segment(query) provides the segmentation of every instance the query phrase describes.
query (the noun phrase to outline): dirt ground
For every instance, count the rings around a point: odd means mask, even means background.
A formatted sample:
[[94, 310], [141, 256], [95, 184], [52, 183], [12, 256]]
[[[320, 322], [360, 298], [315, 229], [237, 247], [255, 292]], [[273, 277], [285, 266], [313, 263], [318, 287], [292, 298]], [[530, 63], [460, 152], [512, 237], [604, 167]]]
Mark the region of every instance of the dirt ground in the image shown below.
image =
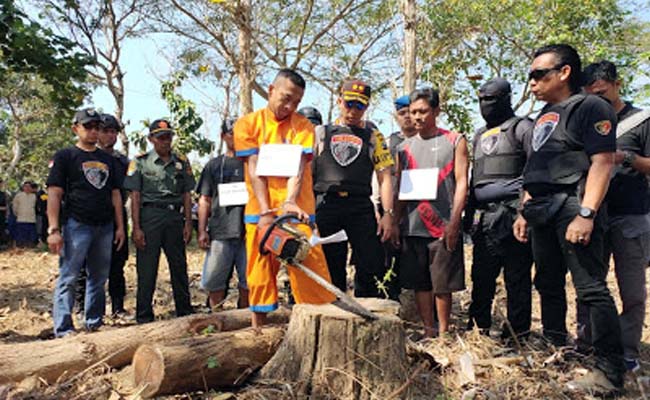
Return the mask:
[[[435, 371], [414, 371], [408, 398], [423, 398], [439, 400], [456, 399], [584, 399], [597, 398], [586, 394], [574, 394], [567, 391], [563, 383], [585, 372], [580, 362], [563, 357], [564, 353], [544, 343], [539, 336], [540, 327], [539, 298], [534, 292], [533, 337], [523, 345], [523, 353], [530, 365], [525, 360], [513, 358], [519, 355], [516, 349], [503, 346], [498, 340], [481, 336], [476, 331], [464, 332], [470, 297], [469, 269], [466, 276], [468, 290], [454, 294], [454, 332], [450, 335], [432, 340], [418, 341], [417, 346], [432, 355], [443, 368]], [[8, 344], [50, 339], [52, 329], [51, 302], [54, 285], [58, 274], [58, 259], [40, 248], [31, 250], [8, 250], [0, 252], [0, 344]], [[645, 392], [650, 393], [650, 379], [643, 376], [645, 371], [650, 377], [650, 339], [649, 318], [646, 312], [641, 364], [644, 371], [638, 376], [628, 376], [626, 383], [626, 393], [620, 399], [647, 399]], [[165, 398], [186, 399], [259, 399], [296, 398], [291, 395], [284, 395], [276, 388], [250, 386], [236, 393], [221, 393], [217, 391], [184, 394]], [[93, 380], [107, 386], [105, 399], [136, 399], [131, 382], [131, 371], [127, 367], [120, 371], [107, 370], [102, 374], [94, 372]], [[154, 305], [157, 319], [168, 319], [174, 316], [173, 301], [166, 260], [162, 256]], [[189, 273], [192, 302], [198, 312], [205, 312], [205, 295], [199, 287], [204, 252], [192, 246], [188, 252]], [[135, 258], [132, 253], [125, 268], [127, 283], [126, 309], [134, 312], [136, 287]], [[505, 289], [500, 279], [495, 306], [495, 328], [500, 325], [499, 313], [505, 313]], [[475, 379], [467, 381], [460, 372], [459, 361], [466, 354], [474, 363]], [[574, 332], [575, 320], [575, 297], [569, 280], [567, 285], [569, 305], [568, 328]], [[417, 324], [407, 323], [407, 332], [414, 341], [420, 337]], [[236, 307], [236, 290], [232, 290], [223, 307], [227, 309]], [[105, 329], [118, 329], [124, 322], [107, 319]], [[614, 277], [610, 272], [609, 281], [611, 292], [617, 293]], [[466, 248], [467, 266], [471, 265], [471, 250]], [[85, 398], [81, 387], [76, 398]], [[39, 398], [32, 393], [25, 398]], [[494, 331], [492, 336], [496, 339], [498, 332]], [[41, 390], [46, 391], [47, 387], [41, 386]], [[615, 295], [619, 308], [619, 297]], [[415, 370], [415, 364], [408, 367]]]

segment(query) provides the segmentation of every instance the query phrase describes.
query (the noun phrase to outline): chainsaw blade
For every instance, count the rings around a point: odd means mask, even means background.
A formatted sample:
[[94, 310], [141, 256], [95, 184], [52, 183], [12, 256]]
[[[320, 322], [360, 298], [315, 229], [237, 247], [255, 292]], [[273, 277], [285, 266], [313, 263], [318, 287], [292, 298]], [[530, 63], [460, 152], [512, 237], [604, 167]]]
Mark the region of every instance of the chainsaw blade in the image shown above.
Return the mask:
[[336, 296], [338, 300], [332, 304], [346, 311], [351, 312], [368, 320], [375, 320], [379, 318], [378, 316], [360, 304], [355, 299], [348, 295], [316, 273], [302, 264], [293, 262], [295, 263], [287, 265], [298, 269], [304, 273], [322, 287]]

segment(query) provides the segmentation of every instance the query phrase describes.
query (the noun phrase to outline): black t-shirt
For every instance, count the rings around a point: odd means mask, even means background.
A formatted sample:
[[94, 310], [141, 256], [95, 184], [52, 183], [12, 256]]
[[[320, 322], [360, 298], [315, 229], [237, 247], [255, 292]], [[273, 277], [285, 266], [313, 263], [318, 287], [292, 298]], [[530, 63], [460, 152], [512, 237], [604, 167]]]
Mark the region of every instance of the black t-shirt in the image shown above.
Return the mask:
[[47, 181], [47, 187], [56, 186], [64, 189], [63, 220], [71, 217], [80, 222], [91, 225], [101, 225], [113, 221], [114, 213], [112, 202], [112, 190], [117, 187], [115, 183], [116, 175], [114, 157], [99, 149], [91, 152], [85, 151], [75, 146], [58, 151], [54, 156]]
[[211, 240], [221, 240], [242, 238], [244, 233], [243, 215], [244, 211], [244, 205], [220, 207], [219, 203], [218, 192], [218, 185], [222, 183], [244, 182], [244, 166], [242, 160], [224, 155], [221, 155], [208, 162], [201, 173], [197, 186], [197, 192], [201, 195], [212, 197], [211, 214], [208, 223], [208, 229]]
[[[650, 192], [648, 186], [648, 180], [644, 174], [630, 167], [617, 166], [616, 174], [611, 181], [607, 197], [609, 215], [646, 214], [650, 205]], [[629, 151], [643, 157], [650, 157], [650, 120], [646, 120], [617, 139], [617, 148], [622, 151]], [[618, 120], [621, 121], [642, 110], [633, 107], [631, 103], [626, 103], [625, 107], [618, 113]]]
[[129, 159], [124, 155], [117, 151], [113, 151], [113, 153], [107, 153], [114, 158], [115, 178], [115, 187], [121, 189], [122, 200], [123, 204], [127, 201], [127, 191], [125, 190], [123, 185], [129, 163]]
[[[0, 207], [8, 207], [7, 199], [7, 195], [4, 191], [0, 191]], [[6, 210], [0, 210], [0, 226], [4, 226], [6, 223]], [[3, 233], [1, 232], [0, 232], [1, 235]]]
[[[568, 150], [583, 150], [590, 157], [595, 154], [616, 151], [616, 134], [617, 118], [614, 108], [603, 98], [593, 95], [587, 95], [583, 101], [573, 110], [566, 125], [567, 133], [564, 139]], [[567, 185], [557, 184], [535, 183], [526, 187], [529, 193], [538, 196], [547, 193], [555, 193], [567, 189]], [[542, 116], [556, 112], [562, 113], [559, 103], [545, 105], [538, 115]], [[534, 156], [534, 143], [526, 146], [529, 160]], [[527, 139], [533, 142], [536, 140], [533, 132]], [[537, 126], [540, 117], [536, 121]]]

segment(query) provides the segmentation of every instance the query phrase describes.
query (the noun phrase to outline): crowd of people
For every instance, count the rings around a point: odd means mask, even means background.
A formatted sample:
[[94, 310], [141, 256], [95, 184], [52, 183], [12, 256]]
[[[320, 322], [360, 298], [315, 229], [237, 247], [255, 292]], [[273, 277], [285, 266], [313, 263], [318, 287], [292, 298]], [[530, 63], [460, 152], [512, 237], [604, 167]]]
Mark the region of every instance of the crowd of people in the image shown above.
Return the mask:
[[[425, 337], [449, 332], [453, 293], [465, 289], [464, 234], [472, 240], [471, 293], [468, 327], [489, 335], [497, 277], [503, 269], [507, 296], [507, 320], [501, 328], [501, 340], [527, 340], [531, 329], [531, 294], [534, 286], [541, 298], [542, 335], [556, 346], [568, 345], [565, 281], [569, 270], [578, 299], [577, 351], [593, 354], [597, 362], [591, 373], [569, 385], [611, 392], [621, 391], [625, 371], [637, 371], [646, 297], [645, 269], [650, 259], [650, 196], [647, 175], [650, 171], [650, 114], [620, 99], [621, 83], [614, 64], [605, 60], [583, 68], [577, 51], [562, 43], [536, 49], [528, 77], [531, 93], [544, 105], [536, 119], [514, 115], [511, 84], [499, 77], [488, 80], [477, 91], [483, 124], [472, 137], [439, 127], [440, 99], [437, 89], [421, 88], [393, 101], [399, 130], [386, 138], [365, 115], [373, 96], [371, 86], [357, 78], [343, 81], [337, 101], [339, 117], [326, 124], [315, 107], [298, 109], [307, 83], [295, 70], [281, 69], [268, 89], [268, 106], [237, 119], [224, 120], [220, 134], [227, 151], [206, 163], [197, 184], [188, 159], [172, 149], [174, 130], [169, 120], [159, 119], [150, 124], [148, 138], [153, 148], [129, 161], [113, 148], [122, 124], [113, 116], [88, 108], [75, 113], [72, 128], [78, 138], [75, 146], [58, 151], [52, 160], [47, 186], [47, 244], [61, 258], [53, 303], [54, 333], [59, 338], [75, 332], [72, 315], [75, 298], [84, 304], [85, 330], [97, 330], [103, 323], [107, 279], [114, 314], [124, 313], [124, 266], [128, 253], [126, 199], [131, 198], [131, 238], [136, 248], [137, 286], [135, 318], [139, 324], [155, 320], [153, 301], [161, 248], [167, 256], [177, 316], [191, 314], [185, 245], [192, 239], [192, 191], [198, 195], [198, 245], [206, 251], [201, 282], [209, 308], [224, 302], [233, 271], [237, 274], [238, 306], [251, 308], [253, 327], [264, 325], [268, 313], [278, 308], [278, 259], [259, 251], [260, 237], [279, 215], [293, 214], [305, 233], [326, 236], [345, 230], [348, 240], [312, 247], [303, 264], [344, 291], [352, 289], [356, 297], [389, 297], [398, 301], [401, 289], [412, 289]], [[36, 197], [28, 182], [14, 200], [17, 243], [33, 241], [36, 235]], [[336, 301], [334, 295], [292, 267], [288, 271], [292, 297], [296, 303], [324, 304]], [[612, 254], [623, 308], [619, 315], [605, 280]], [[348, 245], [352, 251], [354, 280], [348, 280]], [[8, 201], [0, 196], [0, 211], [6, 213]]]
[[36, 247], [39, 243], [45, 243], [47, 237], [46, 212], [47, 193], [34, 182], [30, 181], [23, 182], [19, 191], [12, 196], [5, 191], [4, 181], [0, 178], [0, 249], [9, 247], [13, 245], [21, 248]]

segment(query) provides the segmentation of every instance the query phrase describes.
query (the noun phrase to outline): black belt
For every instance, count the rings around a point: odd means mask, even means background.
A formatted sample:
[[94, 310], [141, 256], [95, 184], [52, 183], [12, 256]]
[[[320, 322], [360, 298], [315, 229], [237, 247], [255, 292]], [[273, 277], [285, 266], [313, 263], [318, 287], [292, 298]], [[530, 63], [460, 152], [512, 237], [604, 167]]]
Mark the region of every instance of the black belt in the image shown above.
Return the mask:
[[149, 208], [154, 208], [163, 209], [167, 210], [180, 212], [182, 208], [182, 205], [178, 204], [162, 203], [158, 203], [146, 202], [148, 203], [143, 203], [142, 207]]

